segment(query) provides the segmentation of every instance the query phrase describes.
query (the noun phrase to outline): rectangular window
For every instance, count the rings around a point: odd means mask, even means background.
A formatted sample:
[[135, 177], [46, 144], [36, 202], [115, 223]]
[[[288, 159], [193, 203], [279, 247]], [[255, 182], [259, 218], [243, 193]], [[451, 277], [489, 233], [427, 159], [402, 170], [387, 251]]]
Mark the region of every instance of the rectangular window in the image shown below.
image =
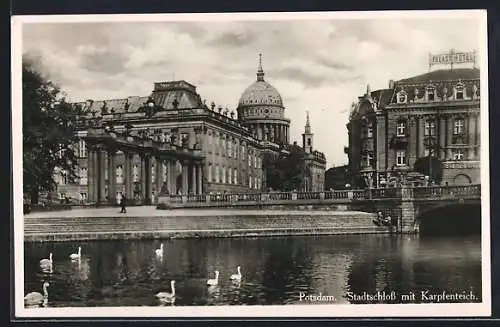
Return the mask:
[[229, 167], [228, 166], [227, 173], [227, 178], [228, 184], [232, 184], [232, 169]]
[[78, 150], [78, 156], [81, 158], [86, 158], [87, 156], [87, 150], [86, 141], [84, 139], [80, 139], [79, 141]]
[[218, 183], [219, 183], [220, 179], [220, 168], [217, 164], [215, 167], [215, 182]]
[[456, 119], [454, 123], [454, 133], [455, 135], [459, 134], [463, 134], [464, 133], [464, 129], [465, 123], [464, 119]]
[[87, 185], [88, 181], [88, 177], [87, 173], [88, 173], [87, 169], [88, 168], [82, 167], [79, 172], [80, 181], [80, 185]]
[[249, 188], [252, 188], [252, 176], [249, 176]]
[[373, 126], [370, 124], [367, 128], [367, 138], [372, 138], [373, 136]]
[[257, 156], [254, 156], [254, 167], [257, 168], [257, 158], [258, 160]]
[[252, 156], [250, 153], [248, 156], [248, 166], [251, 167], [252, 165]]
[[397, 136], [405, 136], [405, 122], [404, 122], [401, 121], [397, 123]]
[[456, 99], [458, 100], [462, 100], [464, 99], [464, 95], [463, 88], [460, 87], [456, 89]]
[[232, 142], [228, 140], [227, 143], [228, 153], [228, 157], [231, 158], [232, 154]]
[[366, 167], [371, 167], [373, 164], [373, 155], [370, 153], [365, 153], [363, 156], [363, 160], [365, 168]]
[[208, 165], [208, 181], [211, 182], [212, 180], [212, 165], [210, 162]]
[[167, 181], [167, 166], [165, 162], [162, 162], [162, 181], [165, 182]]
[[233, 178], [234, 184], [238, 184], [238, 173], [237, 169], [234, 169], [234, 176]]
[[396, 152], [396, 164], [397, 166], [401, 166], [406, 165], [406, 152], [401, 150]]
[[433, 121], [427, 121], [426, 123], [425, 121], [424, 135], [427, 136], [434, 136], [435, 134], [435, 122]]
[[123, 167], [122, 165], [118, 165], [116, 168], [116, 183], [118, 184], [122, 184], [123, 182]]
[[138, 182], [139, 180], [139, 169], [137, 164], [136, 163], [133, 167], [133, 182]]
[[454, 149], [453, 152], [453, 159], [456, 160], [463, 160], [465, 155], [465, 153], [464, 149]]
[[221, 175], [222, 178], [221, 183], [226, 183], [226, 167], [223, 166], [222, 168]]
[[243, 145], [241, 146], [242, 160], [244, 161], [246, 157], [245, 150], [245, 146]]

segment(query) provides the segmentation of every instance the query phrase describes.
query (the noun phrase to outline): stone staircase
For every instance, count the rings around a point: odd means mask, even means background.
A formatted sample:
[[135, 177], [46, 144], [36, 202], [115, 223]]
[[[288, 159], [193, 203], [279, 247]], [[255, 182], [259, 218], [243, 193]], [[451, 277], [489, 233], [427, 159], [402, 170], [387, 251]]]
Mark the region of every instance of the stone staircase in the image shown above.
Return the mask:
[[24, 235], [25, 241], [58, 241], [81, 240], [114, 239], [211, 237], [237, 237], [291, 235], [342, 234], [381, 233], [389, 233], [388, 227], [376, 227], [372, 221], [374, 214], [359, 212], [346, 212], [327, 215], [323, 213], [307, 212], [300, 214], [288, 215], [283, 213], [255, 215], [239, 215], [175, 216], [175, 211], [169, 211], [174, 215], [140, 217], [136, 216], [90, 217], [56, 217], [24, 218]]

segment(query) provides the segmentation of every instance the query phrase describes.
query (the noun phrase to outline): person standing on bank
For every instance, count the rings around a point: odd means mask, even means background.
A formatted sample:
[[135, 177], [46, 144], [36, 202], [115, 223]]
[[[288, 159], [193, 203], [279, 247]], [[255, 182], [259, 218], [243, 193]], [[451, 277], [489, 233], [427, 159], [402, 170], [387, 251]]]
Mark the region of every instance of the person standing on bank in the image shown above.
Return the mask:
[[126, 207], [126, 199], [127, 201], [125, 194], [122, 194], [122, 196], [120, 202], [121, 209], [120, 213], [125, 213], [127, 212]]

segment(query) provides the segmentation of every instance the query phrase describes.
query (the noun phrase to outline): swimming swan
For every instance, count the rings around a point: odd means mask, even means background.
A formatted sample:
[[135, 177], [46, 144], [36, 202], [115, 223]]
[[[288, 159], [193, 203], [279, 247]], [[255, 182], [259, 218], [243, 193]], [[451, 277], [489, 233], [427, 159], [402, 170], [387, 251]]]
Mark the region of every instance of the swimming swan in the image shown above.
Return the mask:
[[73, 253], [70, 255], [70, 259], [74, 259], [73, 260], [81, 258], [81, 248], [79, 245], [78, 249], [78, 253]]
[[215, 286], [218, 285], [219, 271], [215, 271], [215, 279], [208, 279], [207, 281], [207, 285], [211, 286]]
[[27, 294], [24, 298], [25, 307], [26, 306], [39, 306], [42, 304], [46, 304], [46, 303], [48, 299], [48, 293], [47, 289], [49, 285], [49, 284], [46, 280], [43, 284], [43, 295], [38, 292], [32, 292]]
[[155, 252], [157, 256], [163, 256], [163, 244], [162, 242], [159, 249], [155, 249]]
[[240, 265], [239, 267], [238, 265], [237, 270], [237, 274], [234, 274], [230, 276], [230, 279], [236, 281], [240, 281], [242, 277]]
[[173, 301], [175, 298], [175, 280], [172, 280], [171, 283], [171, 293], [169, 292], [160, 292], [156, 294], [156, 296], [159, 300], [166, 301]]
[[53, 261], [53, 255], [51, 252], [49, 255], [49, 259], [44, 259], [40, 260], [40, 267], [45, 270], [46, 269], [50, 269], [52, 267]]

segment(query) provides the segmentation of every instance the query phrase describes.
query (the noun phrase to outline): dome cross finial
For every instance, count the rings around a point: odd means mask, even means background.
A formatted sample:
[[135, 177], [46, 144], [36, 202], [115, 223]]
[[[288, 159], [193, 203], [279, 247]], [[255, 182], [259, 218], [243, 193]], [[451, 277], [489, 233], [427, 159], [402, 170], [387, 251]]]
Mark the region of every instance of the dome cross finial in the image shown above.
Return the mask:
[[257, 74], [257, 80], [259, 81], [263, 81], [264, 79], [264, 72], [262, 66], [262, 53], [259, 53], [259, 60]]

